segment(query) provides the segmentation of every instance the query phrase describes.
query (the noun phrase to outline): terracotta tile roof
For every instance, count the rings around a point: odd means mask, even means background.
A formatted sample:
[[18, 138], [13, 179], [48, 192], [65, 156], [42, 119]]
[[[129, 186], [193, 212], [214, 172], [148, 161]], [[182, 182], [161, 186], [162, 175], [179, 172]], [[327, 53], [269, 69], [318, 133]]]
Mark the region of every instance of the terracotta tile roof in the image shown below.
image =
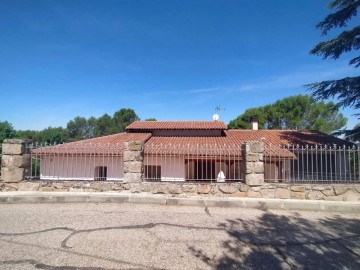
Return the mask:
[[228, 137], [235, 141], [239, 142], [252, 141], [256, 141], [263, 140], [266, 145], [295, 145], [299, 145], [303, 146], [307, 145], [311, 146], [320, 145], [332, 145], [336, 144], [338, 146], [353, 146], [353, 144], [344, 140], [338, 138], [318, 131], [304, 130], [256, 130], [228, 130], [226, 132]]
[[77, 143], [86, 144], [110, 144], [123, 143], [127, 141], [145, 141], [149, 138], [151, 137], [151, 133], [128, 133], [124, 132], [122, 133], [118, 133], [116, 134], [99, 137], [83, 140], [75, 142], [69, 143], [67, 144], [79, 144]]
[[227, 130], [226, 136], [220, 137], [151, 137], [145, 144], [145, 153], [151, 154], [158, 153], [163, 153], [175, 154], [174, 152], [185, 155], [190, 154], [196, 154], [200, 155], [209, 153], [209, 149], [212, 154], [223, 155], [241, 155], [241, 145], [247, 141], [263, 141], [265, 146], [265, 156], [295, 157], [292, 153], [284, 148], [290, 145], [295, 146], [298, 144], [302, 146], [309, 145], [309, 146], [324, 145], [352, 146], [352, 144], [343, 140], [337, 138], [317, 131], [304, 131], [282, 130]]
[[65, 154], [71, 154], [75, 153], [80, 154], [87, 154], [91, 153], [104, 154], [108, 153], [122, 155], [123, 150], [124, 142], [129, 141], [142, 141], [144, 142], [151, 137], [151, 133], [120, 133], [116, 134], [94, 138], [79, 141], [68, 143], [56, 145], [51, 145], [37, 148], [33, 153], [40, 154], [58, 153]]
[[126, 127], [126, 130], [141, 130], [145, 131], [154, 130], [226, 130], [228, 129], [225, 123], [221, 121], [136, 121]]
[[221, 156], [228, 155], [241, 157], [241, 144], [237, 144], [236, 142], [232, 141], [227, 137], [162, 137], [154, 136], [149, 139], [145, 144], [145, 154], [165, 154], [174, 155], [178, 154], [181, 155], [194, 155]]
[[226, 136], [218, 137], [162, 137], [152, 136], [145, 144], [189, 144], [194, 145], [199, 144], [206, 145], [204, 144], [213, 145], [236, 145], [241, 144], [247, 141], [258, 141], [263, 140], [266, 145], [306, 145], [334, 145], [332, 144], [352, 146], [352, 144], [348, 142], [332, 136], [316, 131], [304, 131], [282, 130], [228, 130], [226, 132]]
[[[273, 130], [229, 130], [224, 132], [226, 136], [216, 137], [173, 137], [151, 136], [151, 133], [122, 133], [69, 143], [53, 146], [41, 147], [33, 151], [38, 154], [57, 153], [69, 154], [74, 153], [95, 153], [99, 154], [108, 153], [122, 155], [124, 141], [141, 141], [145, 142], [145, 153], [150, 154], [156, 154], [185, 155], [189, 154], [194, 155], [204, 155], [241, 156], [241, 147], [244, 142], [249, 141], [263, 141], [265, 146], [265, 156], [295, 157], [287, 149], [280, 149], [279, 146], [298, 145], [303, 146], [307, 145], [312, 146], [318, 145], [322, 146], [326, 145], [333, 146], [333, 145], [351, 147], [353, 144], [329, 135], [316, 131]], [[270, 150], [271, 145], [277, 147]]]

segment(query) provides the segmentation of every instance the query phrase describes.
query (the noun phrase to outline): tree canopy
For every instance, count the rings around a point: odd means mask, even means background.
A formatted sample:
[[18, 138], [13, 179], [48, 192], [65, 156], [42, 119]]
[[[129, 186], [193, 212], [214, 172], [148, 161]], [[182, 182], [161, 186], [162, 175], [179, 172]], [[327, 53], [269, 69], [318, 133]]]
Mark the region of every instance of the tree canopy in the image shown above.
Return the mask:
[[140, 119], [139, 118], [133, 109], [127, 108], [122, 108], [114, 113], [113, 117], [110, 117], [107, 113], [98, 118], [93, 117], [87, 118], [78, 116], [73, 119], [67, 123], [67, 128], [68, 140], [73, 141], [107, 135], [116, 133], [123, 132], [126, 126], [135, 121]]
[[339, 111], [332, 101], [327, 103], [321, 102], [316, 102], [315, 99], [307, 95], [295, 95], [276, 101], [275, 103], [260, 107], [247, 109], [244, 113], [240, 115], [229, 123], [228, 127], [234, 129], [250, 129], [250, 118], [255, 115], [257, 115], [259, 119], [259, 129], [295, 129], [302, 130], [306, 129], [319, 130], [325, 133], [330, 133], [341, 128], [346, 125], [347, 120]]
[[3, 140], [8, 138], [12, 138], [16, 137], [16, 131], [12, 125], [7, 121], [0, 121], [0, 145], [3, 141]]
[[30, 130], [18, 130], [17, 133], [16, 138], [25, 139], [30, 139], [34, 142], [38, 142], [50, 144], [57, 144], [67, 142], [69, 138], [68, 135], [67, 129], [60, 127], [49, 127], [40, 131]]
[[358, 143], [360, 142], [360, 124], [356, 124], [358, 125], [355, 125], [354, 129], [350, 131], [347, 132], [347, 135], [345, 132], [345, 138], [349, 140], [350, 141]]
[[[137, 120], [140, 120], [134, 110], [129, 108], [122, 108], [114, 113], [113, 118], [106, 113], [98, 118], [92, 116], [88, 118], [78, 116], [68, 122], [66, 128], [60, 127], [49, 127], [40, 131], [32, 130], [15, 130], [11, 124], [8, 121], [0, 122], [0, 144], [6, 138], [11, 138], [30, 139], [35, 142], [52, 144], [56, 144], [74, 141], [96, 137], [108, 135], [124, 131], [126, 126]], [[150, 120], [156, 120], [155, 118]]]
[[79, 140], [88, 138], [92, 137], [88, 135], [88, 122], [86, 118], [78, 116], [71, 120], [67, 123], [67, 131], [70, 139], [73, 140]]
[[[360, 110], [360, 76], [353, 77], [347, 77], [335, 80], [329, 80], [305, 85], [311, 91], [313, 96], [318, 100], [333, 98], [337, 98], [338, 101], [336, 105], [340, 107], [351, 107], [356, 110]], [[357, 25], [352, 28], [345, 30], [333, 38], [326, 41], [319, 42], [310, 52], [310, 54], [321, 56], [325, 59], [337, 59], [344, 53], [352, 51], [358, 51], [360, 47], [360, 25]], [[329, 31], [338, 28], [348, 27], [348, 22], [357, 15], [358, 8], [360, 7], [360, 0], [332, 0], [329, 4], [329, 9], [333, 11], [320, 22], [316, 27], [321, 30], [322, 35], [324, 36], [328, 35]], [[360, 55], [354, 55], [356, 56], [349, 61], [349, 65], [353, 66], [357, 69], [360, 65]], [[355, 114], [360, 118], [360, 113]]]
[[125, 127], [135, 121], [140, 120], [140, 119], [137, 115], [133, 109], [127, 108], [123, 108], [118, 111], [114, 113], [113, 120], [113, 126], [111, 130], [112, 133], [122, 132], [125, 131]]
[[105, 114], [103, 115], [97, 119], [96, 124], [95, 130], [94, 131], [94, 135], [95, 137], [109, 135], [107, 134], [111, 134], [111, 129], [113, 124], [111, 116], [107, 115], [109, 114]]

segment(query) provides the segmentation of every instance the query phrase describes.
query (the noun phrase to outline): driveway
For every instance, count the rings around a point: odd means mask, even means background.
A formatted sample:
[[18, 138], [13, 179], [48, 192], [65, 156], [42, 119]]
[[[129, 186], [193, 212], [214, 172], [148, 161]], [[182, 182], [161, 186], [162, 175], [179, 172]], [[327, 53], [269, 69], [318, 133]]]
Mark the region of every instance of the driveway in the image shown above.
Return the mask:
[[360, 269], [360, 214], [295, 211], [264, 211], [252, 209], [190, 207], [132, 204], [82, 204], [0, 204], [0, 269], [48, 269], [52, 270], [69, 269], [75, 270], [112, 269]]

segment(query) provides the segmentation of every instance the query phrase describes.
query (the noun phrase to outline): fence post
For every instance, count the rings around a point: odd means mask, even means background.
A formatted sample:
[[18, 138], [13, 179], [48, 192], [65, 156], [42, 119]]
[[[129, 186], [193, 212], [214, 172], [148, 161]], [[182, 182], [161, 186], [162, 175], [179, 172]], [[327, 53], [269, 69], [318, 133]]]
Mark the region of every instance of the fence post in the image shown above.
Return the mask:
[[262, 141], [252, 141], [243, 143], [242, 153], [243, 161], [243, 177], [247, 185], [252, 186], [260, 186], [264, 184], [264, 145]]
[[30, 150], [28, 146], [31, 142], [31, 140], [7, 139], [5, 139], [2, 145], [1, 171], [1, 181], [10, 183], [14, 183], [19, 182], [23, 180], [30, 175], [31, 171], [31, 159]]
[[144, 163], [143, 165], [144, 157], [144, 143], [141, 141], [130, 141], [124, 143], [123, 162], [124, 182], [142, 182], [144, 178]]

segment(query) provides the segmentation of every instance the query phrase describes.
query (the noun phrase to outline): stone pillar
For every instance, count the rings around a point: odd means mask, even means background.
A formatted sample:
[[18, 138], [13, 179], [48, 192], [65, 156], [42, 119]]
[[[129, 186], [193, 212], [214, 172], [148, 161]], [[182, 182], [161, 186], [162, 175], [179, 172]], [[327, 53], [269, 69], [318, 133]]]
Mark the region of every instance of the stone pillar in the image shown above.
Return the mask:
[[144, 158], [144, 143], [141, 141], [132, 141], [128, 142], [125, 142], [123, 156], [123, 160], [124, 182], [142, 182], [144, 178], [144, 166], [143, 162]]
[[31, 171], [31, 159], [30, 150], [27, 146], [32, 142], [29, 140], [9, 139], [5, 139], [2, 145], [1, 173], [1, 181], [10, 183], [19, 182], [23, 180], [30, 175]]
[[264, 159], [263, 161], [264, 153], [264, 147], [263, 142], [256, 141], [244, 142], [242, 151], [243, 163], [243, 176], [246, 184], [250, 186], [260, 186], [264, 184]]

